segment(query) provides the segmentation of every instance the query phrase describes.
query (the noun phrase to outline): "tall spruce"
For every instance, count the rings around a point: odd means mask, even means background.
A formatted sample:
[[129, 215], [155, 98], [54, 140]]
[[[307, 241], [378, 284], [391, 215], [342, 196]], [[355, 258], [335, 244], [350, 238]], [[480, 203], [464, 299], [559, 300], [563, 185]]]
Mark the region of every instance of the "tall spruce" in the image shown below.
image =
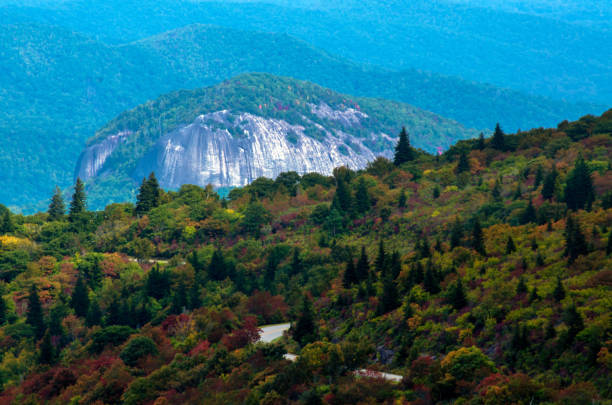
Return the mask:
[[28, 300], [28, 307], [27, 311], [26, 322], [33, 328], [36, 338], [39, 339], [43, 336], [46, 328], [44, 322], [42, 306], [40, 300], [37, 287], [33, 284], [30, 289]]
[[371, 204], [370, 197], [367, 186], [363, 177], [361, 177], [357, 183], [357, 186], [355, 194], [355, 207], [358, 213], [363, 214], [367, 212], [370, 208]]
[[470, 162], [467, 154], [465, 150], [461, 150], [458, 161], [455, 171], [458, 174], [466, 172], [469, 172], [471, 168], [470, 166]]
[[467, 298], [462, 282], [459, 277], [456, 282], [451, 287], [449, 297], [449, 301], [452, 306], [457, 310], [464, 308], [467, 304]]
[[559, 302], [565, 298], [565, 290], [560, 277], [557, 277], [555, 289], [553, 291], [553, 297], [555, 301]]
[[407, 197], [404, 189], [403, 191], [403, 188], [398, 199], [398, 208], [402, 209], [406, 207]]
[[485, 142], [484, 134], [481, 132], [475, 145], [475, 148], [478, 150], [482, 150], [486, 147]]
[[403, 127], [400, 133], [398, 142], [395, 148], [394, 163], [397, 166], [399, 166], [406, 162], [414, 160], [414, 151], [410, 145], [409, 136], [407, 132], [405, 127]]
[[524, 224], [532, 223], [536, 222], [537, 218], [537, 213], [532, 201], [533, 200], [529, 200], [528, 206], [525, 209], [521, 215], [520, 220], [521, 223]]
[[73, 220], [77, 216], [82, 213], [86, 211], [86, 193], [85, 195], [84, 183], [78, 177], [75, 186], [74, 191], [70, 205], [69, 219]]
[[332, 208], [343, 214], [349, 214], [353, 212], [354, 205], [354, 201], [352, 196], [344, 179], [338, 177], [336, 191], [332, 203]]
[[10, 211], [7, 208], [4, 212], [4, 213], [0, 222], [0, 233], [5, 234], [9, 233], [13, 233], [15, 230], [15, 226], [12, 219]]
[[309, 298], [305, 295], [303, 295], [299, 316], [295, 324], [291, 329], [292, 336], [299, 344], [303, 346], [316, 340], [318, 334], [311, 302]]
[[501, 183], [499, 179], [500, 178], [497, 178], [492, 189], [491, 190], [491, 196], [494, 202], [501, 202], [502, 198], [501, 193], [502, 192], [501, 187]]
[[161, 191], [158, 182], [153, 171], [151, 172], [148, 178], [143, 180], [140, 187], [135, 210], [137, 215], [142, 215], [148, 212], [155, 207], [159, 206], [161, 197]]
[[381, 315], [390, 312], [394, 310], [400, 306], [399, 296], [396, 284], [392, 278], [391, 274], [387, 274], [382, 281], [382, 289], [380, 293], [378, 305], [378, 314]]
[[486, 252], [484, 244], [484, 235], [480, 223], [477, 218], [474, 222], [472, 230], [472, 245], [473, 249], [477, 251], [480, 254], [484, 256], [486, 255]]
[[361, 253], [356, 266], [356, 272], [357, 278], [359, 282], [365, 281], [368, 279], [370, 272], [370, 266], [368, 257], [366, 253], [365, 247], [362, 246]]
[[56, 185], [55, 191], [51, 199], [48, 209], [48, 221], [57, 221], [62, 220], [65, 214], [65, 205], [63, 197], [60, 189]]
[[51, 339], [51, 335], [48, 329], [44, 334], [44, 336], [41, 342], [40, 346], [38, 359], [40, 364], [45, 364], [50, 365], [55, 363], [56, 359], [56, 351]]
[[458, 218], [454, 223], [451, 230], [450, 241], [450, 246], [451, 250], [461, 245], [461, 240], [463, 237], [463, 227]]
[[227, 272], [227, 268], [222, 250], [217, 248], [213, 253], [208, 268], [208, 276], [211, 280], [218, 281], [224, 280], [228, 276]]
[[556, 187], [558, 176], [559, 176], [555, 166], [546, 176], [545, 176], [541, 193], [543, 198], [547, 200], [551, 200], [554, 196], [556, 191]]
[[355, 266], [352, 256], [351, 256], [347, 262], [346, 268], [343, 277], [343, 285], [345, 288], [349, 288], [354, 284], [358, 282]]
[[568, 257], [568, 263], [573, 263], [578, 256], [588, 253], [588, 246], [586, 240], [579, 223], [572, 215], [568, 215], [566, 222], [566, 226], [564, 235], [565, 237], [565, 256]]
[[506, 254], [510, 254], [516, 251], [516, 247], [513, 239], [511, 235], [510, 235], [507, 240], [506, 249]]
[[376, 272], [381, 274], [381, 276], [384, 276], [386, 272], [387, 268], [387, 260], [386, 253], [384, 245], [384, 241], [380, 238], [377, 257], [375, 261], [375, 268]]
[[567, 177], [564, 195], [566, 203], [569, 209], [573, 210], [584, 209], [590, 210], [592, 204], [595, 199], [595, 193], [590, 171], [581, 153], [577, 159], [574, 167]]
[[499, 123], [497, 123], [494, 132], [493, 136], [491, 140], [491, 147], [495, 149], [500, 151], [504, 151], [506, 148], [505, 135], [501, 128]]
[[86, 284], [81, 275], [78, 278], [71, 296], [71, 306], [74, 310], [76, 315], [80, 317], [86, 317], [88, 313], [89, 307], [89, 299], [88, 292]]

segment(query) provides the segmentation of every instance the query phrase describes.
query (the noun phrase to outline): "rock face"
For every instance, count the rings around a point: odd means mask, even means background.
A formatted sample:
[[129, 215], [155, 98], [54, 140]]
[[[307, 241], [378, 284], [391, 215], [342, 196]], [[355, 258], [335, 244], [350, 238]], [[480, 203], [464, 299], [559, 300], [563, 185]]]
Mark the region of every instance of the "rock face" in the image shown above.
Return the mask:
[[[329, 130], [303, 117], [312, 126], [292, 125], [281, 119], [266, 118], [248, 113], [233, 113], [226, 110], [198, 116], [191, 124], [183, 126], [161, 137], [139, 162], [132, 176], [136, 179], [154, 171], [162, 187], [174, 189], [186, 184], [225, 186], [243, 186], [260, 177], [274, 178], [282, 172], [295, 171], [301, 174], [312, 172], [330, 175], [335, 167], [345, 165], [353, 169], [360, 169], [377, 156], [364, 145], [364, 138], [359, 138], [337, 129]], [[76, 174], [85, 180], [97, 176], [102, 169], [105, 161], [128, 133], [121, 132], [87, 148], [82, 154]], [[310, 106], [312, 112], [321, 118], [341, 122], [343, 127], [359, 128], [361, 120], [367, 118], [366, 114], [353, 109], [338, 111], [324, 104]], [[370, 138], [392, 138], [387, 135], [371, 133]], [[316, 137], [306, 135], [305, 131], [318, 132]]]

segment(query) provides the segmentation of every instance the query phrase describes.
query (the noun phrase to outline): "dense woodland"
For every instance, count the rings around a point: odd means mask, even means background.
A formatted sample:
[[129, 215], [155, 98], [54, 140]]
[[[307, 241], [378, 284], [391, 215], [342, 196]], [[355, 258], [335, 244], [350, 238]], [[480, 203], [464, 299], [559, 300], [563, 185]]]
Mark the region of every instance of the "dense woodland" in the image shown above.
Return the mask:
[[[59, 189], [52, 198], [47, 212], [24, 216], [0, 209], [0, 381], [0, 404], [124, 404], [231, 403], [264, 404], [450, 403], [463, 404], [610, 403], [612, 399], [612, 295], [612, 109], [600, 117], [589, 116], [551, 128], [506, 135], [498, 125], [492, 137], [459, 142], [439, 157], [411, 147], [408, 133], [401, 133], [393, 161], [381, 157], [360, 172], [338, 167], [332, 175], [284, 173], [274, 180], [262, 178], [222, 199], [213, 189], [186, 185], [176, 192], [160, 190], [154, 174], [143, 180], [136, 203], [111, 204], [101, 211], [89, 211], [83, 182], [77, 181], [71, 201], [64, 202]], [[290, 332], [276, 343], [257, 343], [260, 325], [292, 321]], [[385, 370], [405, 376], [400, 383], [353, 375], [353, 369]], [[299, 354], [297, 363], [282, 359], [285, 352]]]

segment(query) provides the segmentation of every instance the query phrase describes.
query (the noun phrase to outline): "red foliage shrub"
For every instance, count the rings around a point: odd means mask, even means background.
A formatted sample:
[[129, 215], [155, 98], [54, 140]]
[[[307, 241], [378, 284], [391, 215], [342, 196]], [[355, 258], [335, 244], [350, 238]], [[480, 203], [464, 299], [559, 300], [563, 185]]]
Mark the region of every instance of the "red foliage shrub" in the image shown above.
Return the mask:
[[257, 291], [247, 300], [246, 307], [248, 312], [257, 316], [265, 323], [275, 322], [284, 319], [288, 309], [288, 305], [284, 302], [284, 298], [280, 295], [273, 296], [268, 291]]

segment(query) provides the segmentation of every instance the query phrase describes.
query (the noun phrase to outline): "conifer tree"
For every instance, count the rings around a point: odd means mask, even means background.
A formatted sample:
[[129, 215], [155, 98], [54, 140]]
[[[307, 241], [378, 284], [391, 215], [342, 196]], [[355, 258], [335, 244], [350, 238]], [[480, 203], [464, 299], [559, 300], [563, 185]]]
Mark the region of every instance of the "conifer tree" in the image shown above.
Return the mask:
[[7, 316], [7, 307], [6, 302], [0, 293], [0, 326], [4, 324], [6, 320]]
[[406, 207], [407, 197], [404, 189], [402, 189], [398, 201], [398, 208], [402, 209]]
[[394, 162], [395, 166], [399, 166], [405, 163], [414, 159], [414, 152], [410, 144], [409, 137], [405, 127], [403, 127], [400, 133], [398, 142], [395, 149]]
[[86, 284], [83, 280], [82, 276], [79, 276], [78, 278], [71, 296], [71, 306], [74, 310], [76, 315], [80, 317], [86, 317], [88, 313], [89, 307], [89, 298]]
[[516, 251], [516, 247], [512, 237], [511, 234], [508, 238], [506, 246], [506, 254], [510, 254]]
[[184, 281], [180, 279], [174, 292], [172, 298], [172, 312], [176, 314], [181, 314], [188, 305], [188, 301], [186, 289]]
[[538, 292], [537, 288], [535, 285], [531, 291], [531, 293], [529, 299], [529, 303], [531, 303], [539, 299], [540, 298]]
[[335, 209], [344, 214], [351, 214], [353, 210], [354, 204], [353, 198], [351, 194], [348, 189], [346, 182], [341, 178], [337, 178], [337, 186], [332, 203], [332, 209]]
[[588, 247], [585, 236], [582, 232], [580, 225], [571, 215], [568, 215], [566, 222], [566, 226], [564, 235], [566, 244], [564, 253], [568, 260], [569, 263], [573, 263], [578, 256], [588, 253]]
[[452, 285], [449, 297], [449, 300], [452, 306], [457, 310], [464, 308], [467, 304], [467, 299], [463, 285], [459, 277], [456, 282]]
[[497, 178], [491, 191], [491, 196], [494, 202], [501, 202], [501, 183], [499, 179], [500, 178]]
[[519, 277], [519, 281], [517, 285], [516, 292], [518, 295], [526, 293], [528, 290], [528, 289], [523, 277]]
[[227, 271], [225, 260], [221, 249], [216, 249], [213, 253], [210, 263], [208, 267], [208, 274], [209, 278], [215, 281], [219, 281], [223, 280], [228, 276]]
[[504, 151], [506, 149], [505, 136], [505, 135], [502, 130], [499, 123], [497, 123], [494, 132], [493, 136], [491, 140], [491, 147], [495, 149], [500, 151]]
[[425, 272], [424, 277], [423, 283], [424, 289], [428, 292], [432, 294], [436, 294], [441, 290], [438, 283], [436, 273], [435, 275], [432, 266], [428, 266]]
[[559, 302], [565, 298], [565, 290], [560, 277], [557, 277], [557, 282], [555, 288], [553, 292], [553, 298], [558, 302]]
[[298, 248], [297, 247], [293, 249], [293, 254], [290, 269], [291, 276], [296, 275], [301, 273], [303, 269], [303, 264], [301, 259], [300, 258], [299, 253], [300, 253]]
[[452, 230], [451, 228], [450, 246], [451, 250], [452, 250], [457, 247], [461, 244], [461, 240], [463, 236], [463, 227], [459, 221], [458, 218], [453, 225]]
[[608, 237], [607, 245], [606, 250], [606, 254], [608, 255], [612, 254], [612, 231], [611, 231]]
[[33, 284], [30, 289], [28, 300], [28, 307], [26, 321], [34, 330], [36, 338], [38, 339], [42, 337], [44, 333], [46, 328], [44, 323], [42, 307], [39, 297], [37, 287]]
[[394, 251], [391, 257], [391, 263], [390, 267], [391, 273], [392, 278], [395, 279], [398, 277], [401, 272], [402, 268], [401, 259], [399, 252], [395, 251]]
[[77, 178], [72, 199], [70, 206], [69, 217], [70, 220], [74, 220], [76, 216], [86, 211], [86, 196], [84, 188], [84, 184], [79, 177]]
[[358, 281], [355, 267], [354, 262], [352, 257], [351, 256], [347, 262], [347, 264], [343, 278], [343, 284], [344, 288], [349, 288]]
[[459, 155], [458, 163], [456, 167], [455, 172], [458, 174], [466, 172], [469, 172], [471, 168], [470, 166], [470, 162], [467, 154], [465, 150], [461, 150], [460, 154]]
[[584, 323], [582, 317], [578, 312], [574, 303], [573, 303], [563, 312], [563, 319], [565, 323], [568, 327], [568, 332], [570, 342], [584, 329]]
[[524, 224], [533, 223], [537, 221], [537, 213], [532, 201], [533, 200], [529, 200], [529, 203], [525, 210], [521, 215], [520, 219], [522, 224]]
[[291, 331], [293, 337], [299, 344], [303, 346], [315, 340], [318, 334], [311, 302], [309, 298], [305, 295], [303, 295], [302, 303], [297, 321]]
[[371, 203], [369, 193], [365, 181], [362, 176], [357, 183], [357, 187], [355, 195], [355, 206], [358, 213], [363, 214], [367, 212], [371, 208]]
[[384, 246], [384, 242], [383, 239], [379, 239], [378, 255], [375, 262], [375, 268], [376, 272], [381, 274], [383, 277], [387, 269], [387, 261], [386, 254]]
[[2, 218], [2, 220], [0, 224], [0, 233], [6, 234], [9, 233], [13, 233], [15, 230], [15, 226], [12, 220], [10, 212], [8, 209], [6, 209]]
[[57, 221], [62, 220], [65, 214], [65, 205], [62, 194], [60, 189], [56, 185], [55, 191], [51, 199], [48, 210], [48, 221]]
[[477, 252], [483, 256], [487, 255], [486, 254], [484, 243], [484, 235], [480, 223], [478, 219], [476, 219], [473, 226], [472, 233], [472, 246]]
[[202, 306], [202, 302], [200, 296], [200, 290], [199, 286], [197, 282], [194, 282], [191, 287], [189, 291], [188, 300], [188, 309], [193, 310], [201, 307]]
[[86, 325], [90, 327], [101, 324], [102, 320], [102, 315], [103, 315], [97, 300], [94, 299], [90, 304], [88, 312], [86, 318]]
[[147, 180], [144, 177], [140, 187], [135, 210], [137, 215], [143, 215], [160, 204], [161, 192], [158, 182], [153, 171], [151, 172]]
[[574, 167], [567, 177], [565, 189], [565, 201], [569, 209], [573, 210], [584, 209], [590, 210], [592, 204], [595, 199], [595, 193], [590, 171], [581, 153], [577, 159]]
[[550, 200], [554, 197], [556, 189], [556, 185], [558, 177], [558, 173], [555, 166], [552, 171], [545, 176], [543, 185], [541, 193], [544, 199]]
[[538, 165], [536, 171], [534, 182], [534, 189], [537, 189], [542, 182], [544, 178], [544, 171], [542, 165]]
[[476, 143], [476, 149], [480, 150], [484, 150], [485, 146], [485, 141], [484, 134], [481, 132]]
[[365, 281], [368, 279], [370, 272], [370, 266], [368, 257], [364, 246], [362, 246], [360, 256], [356, 266], [356, 270], [357, 280], [360, 282]]
[[45, 333], [40, 345], [39, 359], [39, 363], [44, 364], [50, 365], [55, 363], [56, 357], [55, 348], [52, 343], [51, 339], [51, 335], [48, 329]]
[[399, 300], [399, 296], [396, 285], [390, 274], [387, 274], [383, 279], [383, 283], [381, 293], [379, 299], [378, 310], [378, 314], [381, 315], [392, 311], [399, 307], [400, 303]]

